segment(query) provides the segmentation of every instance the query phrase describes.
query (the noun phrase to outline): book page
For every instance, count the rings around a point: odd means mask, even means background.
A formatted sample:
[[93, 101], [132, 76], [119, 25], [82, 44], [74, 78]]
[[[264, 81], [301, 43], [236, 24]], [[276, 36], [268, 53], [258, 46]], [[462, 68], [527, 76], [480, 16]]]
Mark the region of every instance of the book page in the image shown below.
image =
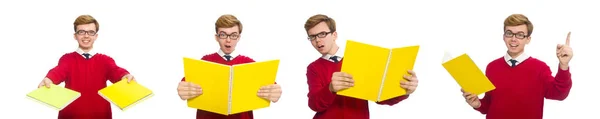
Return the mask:
[[185, 81], [193, 83], [198, 85], [202, 88], [203, 94], [197, 97], [188, 100], [188, 107], [190, 107], [207, 111], [226, 115], [228, 110], [229, 96], [230, 66], [224, 65], [202, 60], [198, 60], [189, 58], [184, 58], [184, 65]]
[[408, 70], [412, 70], [416, 61], [417, 56], [420, 46], [409, 46], [407, 47], [395, 48], [391, 50], [391, 55], [385, 77], [384, 82], [382, 85], [382, 91], [380, 97], [378, 101], [383, 101], [392, 98], [400, 96], [406, 94], [406, 90], [400, 87], [400, 81], [407, 81], [402, 77], [405, 75], [409, 75]]
[[341, 72], [345, 72], [353, 76], [354, 82], [354, 86], [350, 88], [337, 92], [338, 95], [340, 95], [362, 99], [367, 100], [376, 101], [378, 97], [386, 66], [390, 53], [390, 49], [358, 42], [347, 40], [346, 48], [344, 52], [343, 60], [342, 65]]
[[270, 101], [264, 99], [257, 96], [258, 91], [260, 87], [274, 84], [275, 82], [279, 64], [279, 60], [271, 60], [268, 61], [249, 63], [237, 65], [234, 65], [233, 70], [233, 80], [231, 110], [231, 114], [235, 114], [239, 113], [267, 107], [270, 105]]

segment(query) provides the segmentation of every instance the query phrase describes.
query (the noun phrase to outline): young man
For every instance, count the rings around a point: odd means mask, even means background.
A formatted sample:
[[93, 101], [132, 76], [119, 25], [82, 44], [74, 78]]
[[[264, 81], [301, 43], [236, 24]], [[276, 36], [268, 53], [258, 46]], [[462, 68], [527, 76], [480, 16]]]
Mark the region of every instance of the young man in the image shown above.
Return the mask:
[[98, 53], [93, 50], [93, 45], [98, 36], [99, 25], [95, 18], [89, 15], [81, 15], [73, 22], [75, 32], [74, 37], [78, 43], [78, 48], [75, 52], [67, 53], [60, 58], [58, 65], [50, 70], [38, 86], [39, 87], [45, 86], [45, 87], [49, 88], [51, 84], [60, 84], [61, 82], [65, 82], [65, 87], [81, 93], [81, 97], [76, 100], [59, 112], [58, 117], [60, 119], [73, 119], [94, 118], [111, 119], [112, 117], [110, 103], [98, 95], [98, 90], [106, 87], [106, 82], [107, 80], [113, 83], [117, 82], [124, 78], [130, 79], [127, 82], [134, 80], [134, 77], [126, 70], [116, 65], [115, 61], [107, 55]]
[[557, 45], [556, 54], [560, 62], [558, 72], [554, 78], [549, 66], [545, 63], [524, 53], [524, 47], [530, 42], [533, 26], [526, 16], [519, 14], [513, 14], [504, 20], [504, 41], [507, 48], [507, 52], [504, 56], [493, 61], [488, 64], [486, 70], [486, 75], [496, 87], [496, 89], [486, 93], [483, 99], [479, 99], [476, 95], [463, 91], [463, 95], [469, 105], [483, 114], [486, 114], [487, 119], [542, 119], [543, 115], [544, 98], [555, 100], [564, 100], [568, 95], [572, 86], [571, 77], [568, 64], [572, 57], [573, 53], [569, 45], [570, 33], [567, 37], [565, 45]]
[[[308, 35], [308, 38], [313, 46], [322, 56], [307, 66], [307, 72], [306, 74], [309, 87], [308, 99], [308, 104], [311, 109], [316, 112], [314, 119], [368, 119], [369, 117], [368, 101], [339, 95], [336, 95], [336, 92], [349, 88], [353, 86], [353, 80], [351, 74], [340, 72], [343, 59], [340, 52], [338, 52], [339, 48], [335, 42], [337, 38], [337, 35], [335, 21], [326, 15], [318, 14], [309, 18], [306, 22], [304, 27]], [[384, 105], [393, 105], [405, 99], [414, 92], [417, 86], [418, 82], [415, 72], [411, 71], [408, 71], [412, 76], [403, 76], [408, 82], [399, 82], [402, 88], [407, 89], [407, 95], [401, 96], [377, 103]]]
[[[240, 55], [235, 52], [235, 48], [237, 44], [240, 39], [242, 31], [242, 24], [235, 16], [231, 15], [223, 15], [218, 18], [215, 24], [215, 31], [216, 29], [215, 39], [218, 43], [220, 47], [219, 51], [205, 56], [201, 58], [202, 60], [209, 61], [222, 64], [231, 65], [255, 62], [254, 60], [246, 56]], [[178, 86], [178, 93], [181, 99], [184, 100], [190, 99], [202, 95], [202, 90], [201, 86], [192, 83], [186, 82], [184, 77]], [[199, 119], [253, 119], [252, 111], [245, 112], [227, 116], [219, 114], [201, 110], [197, 110], [196, 118]], [[280, 85], [276, 84], [261, 87], [257, 93], [259, 97], [269, 100], [276, 103], [279, 99], [282, 93]]]

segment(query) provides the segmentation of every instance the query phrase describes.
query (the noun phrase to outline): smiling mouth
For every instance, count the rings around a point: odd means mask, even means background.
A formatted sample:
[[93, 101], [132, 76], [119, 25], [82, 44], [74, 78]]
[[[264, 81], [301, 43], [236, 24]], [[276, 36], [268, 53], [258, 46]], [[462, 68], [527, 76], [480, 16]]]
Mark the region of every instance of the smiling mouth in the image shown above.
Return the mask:
[[231, 48], [231, 46], [229, 45], [225, 45], [226, 48]]
[[83, 43], [89, 43], [91, 41], [89, 40], [82, 40]]
[[514, 44], [509, 44], [510, 47], [518, 47], [520, 45]]
[[324, 46], [325, 45], [321, 45], [316, 48], [323, 48]]

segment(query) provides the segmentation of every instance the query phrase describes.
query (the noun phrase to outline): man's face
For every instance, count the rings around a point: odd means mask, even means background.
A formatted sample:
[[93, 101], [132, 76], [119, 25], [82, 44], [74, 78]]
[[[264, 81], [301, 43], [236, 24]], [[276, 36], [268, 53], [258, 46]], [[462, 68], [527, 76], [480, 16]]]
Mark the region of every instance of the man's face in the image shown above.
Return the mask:
[[328, 26], [325, 22], [321, 22], [309, 30], [308, 31], [308, 35], [312, 45], [317, 51], [323, 55], [328, 54], [330, 54], [336, 39], [337, 39], [337, 32], [331, 32]]
[[77, 41], [80, 48], [86, 50], [93, 48], [93, 45], [98, 35], [97, 33], [96, 35], [96, 25], [93, 23], [89, 23], [91, 24], [87, 24], [77, 25], [76, 28], [77, 28], [75, 33], [74, 36], [74, 37]]
[[505, 27], [504, 40], [506, 46], [509, 54], [521, 54], [524, 50], [525, 45], [527, 45], [530, 41], [530, 37], [528, 33], [528, 30], [526, 25], [519, 25], [517, 26], [507, 26]]
[[236, 25], [236, 26], [229, 28], [218, 28], [217, 31], [218, 31], [216, 35], [215, 36], [216, 41], [219, 43], [220, 48], [225, 54], [229, 54], [233, 52], [235, 49], [236, 45], [238, 42], [241, 35], [240, 36], [239, 30], [239, 26]]

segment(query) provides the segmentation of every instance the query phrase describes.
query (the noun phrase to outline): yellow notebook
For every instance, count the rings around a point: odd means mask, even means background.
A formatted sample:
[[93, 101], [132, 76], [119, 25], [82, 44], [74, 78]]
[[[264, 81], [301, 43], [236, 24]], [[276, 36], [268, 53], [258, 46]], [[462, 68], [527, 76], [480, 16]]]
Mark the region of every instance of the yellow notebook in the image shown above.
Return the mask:
[[197, 97], [188, 100], [188, 107], [199, 109], [224, 115], [229, 115], [264, 108], [269, 106], [270, 102], [257, 96], [258, 89], [263, 86], [274, 84], [276, 79], [276, 75], [278, 70], [279, 60], [274, 60], [242, 64], [230, 66], [207, 61], [188, 58], [183, 58], [184, 65], [185, 81], [200, 85], [203, 91], [203, 94]]
[[463, 54], [457, 57], [453, 58], [450, 54], [446, 52], [444, 58], [443, 66], [448, 72], [456, 81], [464, 91], [478, 95], [495, 89], [495, 87], [489, 80], [485, 75], [477, 66], [467, 54]]
[[136, 104], [140, 102], [153, 96], [153, 92], [147, 88], [141, 85], [135, 81], [131, 81], [129, 84], [127, 81], [129, 79], [122, 79], [122, 80], [115, 83], [98, 91], [98, 94], [108, 101], [119, 108], [124, 111]]
[[53, 84], [49, 87], [51, 88], [41, 87], [27, 94], [29, 98], [34, 100], [51, 107], [57, 110], [61, 110], [74, 101], [80, 97], [81, 95], [79, 92], [59, 86]]
[[353, 76], [355, 85], [352, 87], [338, 92], [337, 94], [340, 95], [378, 102], [406, 94], [406, 91], [400, 87], [400, 81], [403, 80], [403, 75], [409, 75], [406, 71], [412, 70], [417, 57], [418, 52], [420, 45], [395, 48], [386, 48], [363, 43], [347, 40], [341, 71], [348, 73]]

